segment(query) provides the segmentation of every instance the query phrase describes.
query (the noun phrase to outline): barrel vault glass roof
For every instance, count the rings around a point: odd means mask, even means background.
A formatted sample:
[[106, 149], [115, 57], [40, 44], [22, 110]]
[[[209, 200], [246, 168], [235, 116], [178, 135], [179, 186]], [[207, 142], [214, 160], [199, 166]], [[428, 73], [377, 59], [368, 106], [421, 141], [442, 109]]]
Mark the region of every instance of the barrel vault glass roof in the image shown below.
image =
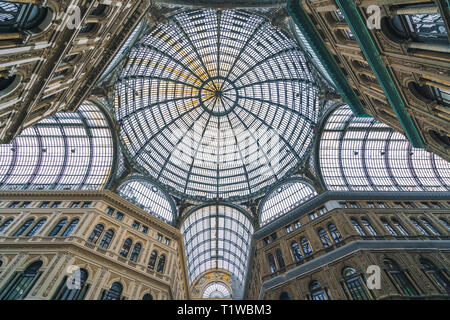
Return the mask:
[[169, 23], [157, 25], [133, 47], [116, 85], [115, 115], [121, 127], [120, 138], [130, 159], [134, 161], [138, 170], [183, 198], [234, 200], [246, 198], [268, 191], [271, 185], [280, 181], [299, 166], [309, 149], [313, 135], [313, 128], [317, 121], [319, 88], [307, 66], [306, 59], [296, 42], [261, 16], [242, 11], [193, 10], [173, 15]]
[[181, 227], [181, 232], [184, 236], [186, 256], [189, 274], [189, 280], [191, 284], [199, 275], [208, 270], [218, 268], [227, 270], [237, 278], [242, 284], [246, 272], [249, 255], [250, 242], [253, 229], [250, 219], [244, 212], [234, 207], [223, 205], [212, 205], [210, 206], [203, 206], [190, 212], [184, 221]]

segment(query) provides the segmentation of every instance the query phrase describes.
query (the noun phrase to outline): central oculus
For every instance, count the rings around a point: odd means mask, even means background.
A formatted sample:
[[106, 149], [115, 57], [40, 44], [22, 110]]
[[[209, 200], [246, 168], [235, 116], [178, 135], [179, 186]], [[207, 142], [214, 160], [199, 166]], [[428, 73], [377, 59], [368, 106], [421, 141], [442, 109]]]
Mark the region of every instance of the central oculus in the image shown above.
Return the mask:
[[137, 170], [155, 184], [178, 197], [201, 201], [217, 200], [240, 201], [262, 195], [296, 171], [309, 153], [319, 107], [319, 86], [300, 46], [284, 31], [271, 25], [269, 20], [257, 14], [236, 10], [190, 10], [172, 15], [167, 22], [151, 27], [131, 48], [117, 81], [114, 113], [120, 128], [120, 140], [124, 154]]

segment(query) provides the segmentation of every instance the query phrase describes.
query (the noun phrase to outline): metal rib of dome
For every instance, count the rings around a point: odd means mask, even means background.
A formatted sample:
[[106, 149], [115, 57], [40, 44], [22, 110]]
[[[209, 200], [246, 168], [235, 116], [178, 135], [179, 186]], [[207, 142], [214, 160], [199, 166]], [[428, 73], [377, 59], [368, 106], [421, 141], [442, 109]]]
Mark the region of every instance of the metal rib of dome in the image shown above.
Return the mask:
[[309, 149], [318, 110], [318, 88], [307, 66], [305, 56], [295, 42], [261, 16], [242, 11], [193, 10], [174, 15], [168, 24], [161, 24], [154, 28], [135, 45], [116, 85], [115, 113], [121, 128], [121, 138], [129, 158], [135, 163], [138, 170], [180, 196], [200, 200], [216, 199], [231, 200], [244, 199], [264, 192], [291, 173], [300, 163]]

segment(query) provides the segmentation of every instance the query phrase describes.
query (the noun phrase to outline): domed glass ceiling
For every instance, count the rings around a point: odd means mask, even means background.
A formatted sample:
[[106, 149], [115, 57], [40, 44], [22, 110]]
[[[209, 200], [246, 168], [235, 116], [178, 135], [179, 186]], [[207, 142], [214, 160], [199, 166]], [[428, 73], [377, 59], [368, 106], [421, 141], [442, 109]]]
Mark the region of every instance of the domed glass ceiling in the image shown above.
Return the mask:
[[268, 20], [258, 15], [236, 10], [196, 10], [179, 13], [171, 17], [169, 23], [158, 25], [136, 43], [131, 51], [127, 62], [119, 77], [116, 87], [115, 114], [121, 129], [120, 136], [128, 156], [139, 171], [179, 196], [199, 200], [217, 199], [232, 200], [244, 199], [267, 191], [271, 185], [280, 181], [296, 169], [309, 149], [318, 110], [318, 87], [307, 66], [304, 55], [296, 43], [283, 32], [271, 25]]

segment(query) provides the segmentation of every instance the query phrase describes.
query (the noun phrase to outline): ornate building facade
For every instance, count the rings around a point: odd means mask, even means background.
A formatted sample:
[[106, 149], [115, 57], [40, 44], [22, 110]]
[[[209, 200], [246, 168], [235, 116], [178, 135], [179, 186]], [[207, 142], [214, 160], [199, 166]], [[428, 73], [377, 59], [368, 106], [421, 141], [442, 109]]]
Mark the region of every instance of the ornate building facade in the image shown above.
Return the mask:
[[449, 295], [450, 154], [448, 141], [449, 99], [448, 2], [407, 0], [272, 0], [188, 1], [181, 0], [105, 1], [0, 1], [0, 236], [0, 300], [38, 299], [43, 300], [292, 299], [332, 300], [389, 299], [448, 299]]
[[[177, 229], [165, 223], [115, 194], [108, 191], [69, 192], [55, 192], [35, 191], [33, 192], [2, 192], [0, 208], [1, 249], [0, 258], [0, 299], [5, 300], [17, 299], [58, 300], [94, 300], [189, 299], [190, 295], [187, 279], [187, 270], [182, 236]], [[77, 270], [81, 270], [78, 287], [68, 285]]]

